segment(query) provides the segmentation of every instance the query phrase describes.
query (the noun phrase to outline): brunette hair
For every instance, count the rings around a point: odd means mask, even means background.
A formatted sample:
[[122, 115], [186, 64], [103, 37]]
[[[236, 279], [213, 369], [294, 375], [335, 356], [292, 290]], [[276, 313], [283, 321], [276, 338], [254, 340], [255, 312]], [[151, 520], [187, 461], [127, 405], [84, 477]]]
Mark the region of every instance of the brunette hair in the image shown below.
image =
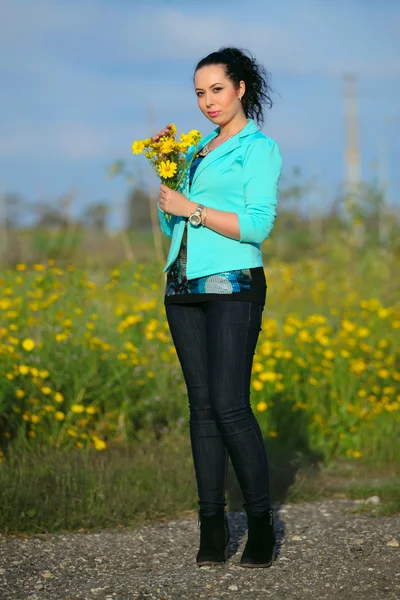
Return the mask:
[[264, 104], [271, 108], [273, 103], [271, 97], [272, 90], [269, 84], [270, 75], [262, 64], [258, 63], [254, 56], [247, 50], [243, 50], [233, 47], [222, 47], [217, 51], [210, 54], [200, 60], [196, 66], [194, 73], [203, 66], [224, 64], [226, 77], [229, 78], [238, 90], [241, 79], [245, 82], [246, 88], [241, 100], [244, 112], [247, 118], [255, 119], [260, 126], [264, 123]]

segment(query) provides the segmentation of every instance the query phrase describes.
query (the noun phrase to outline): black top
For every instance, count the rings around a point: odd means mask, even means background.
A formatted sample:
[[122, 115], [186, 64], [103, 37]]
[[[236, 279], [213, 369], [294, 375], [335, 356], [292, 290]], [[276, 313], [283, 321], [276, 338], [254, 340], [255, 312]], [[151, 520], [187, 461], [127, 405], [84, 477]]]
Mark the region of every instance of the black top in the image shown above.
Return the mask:
[[[188, 280], [186, 276], [187, 236], [188, 219], [186, 223], [179, 253], [176, 259], [167, 271], [167, 275], [164, 304], [193, 302], [213, 300], [234, 300], [253, 301], [265, 305], [267, 285], [263, 266], [246, 269], [235, 270], [219, 273]], [[198, 154], [190, 166], [189, 179], [189, 185], [191, 185], [196, 168], [204, 157]]]

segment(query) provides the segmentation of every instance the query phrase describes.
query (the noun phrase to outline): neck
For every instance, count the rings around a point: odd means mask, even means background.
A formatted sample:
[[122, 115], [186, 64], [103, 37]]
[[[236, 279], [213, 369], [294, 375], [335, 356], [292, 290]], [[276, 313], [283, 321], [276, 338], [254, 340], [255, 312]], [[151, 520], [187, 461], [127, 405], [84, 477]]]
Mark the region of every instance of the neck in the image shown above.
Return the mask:
[[248, 122], [246, 117], [243, 112], [240, 116], [235, 117], [225, 124], [220, 125], [220, 130], [219, 135], [222, 137], [228, 137], [237, 133], [247, 125]]

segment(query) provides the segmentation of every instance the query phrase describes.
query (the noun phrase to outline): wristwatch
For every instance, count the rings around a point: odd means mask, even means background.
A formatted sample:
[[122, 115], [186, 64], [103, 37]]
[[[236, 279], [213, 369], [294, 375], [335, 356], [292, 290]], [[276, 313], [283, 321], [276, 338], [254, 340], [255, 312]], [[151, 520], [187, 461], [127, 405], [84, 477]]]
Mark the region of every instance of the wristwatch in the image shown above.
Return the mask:
[[205, 208], [203, 204], [198, 204], [197, 208], [195, 210], [192, 214], [189, 215], [188, 219], [191, 225], [197, 226], [197, 225], [201, 224], [201, 218], [202, 212]]

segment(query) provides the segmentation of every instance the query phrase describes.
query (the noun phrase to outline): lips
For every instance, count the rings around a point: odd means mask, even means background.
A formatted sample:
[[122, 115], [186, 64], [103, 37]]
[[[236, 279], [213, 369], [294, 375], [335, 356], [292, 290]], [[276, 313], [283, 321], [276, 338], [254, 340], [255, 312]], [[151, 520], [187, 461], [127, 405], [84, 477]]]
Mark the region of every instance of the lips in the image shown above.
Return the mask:
[[220, 112], [221, 111], [209, 111], [208, 114], [212, 117], [213, 117], [217, 116]]

